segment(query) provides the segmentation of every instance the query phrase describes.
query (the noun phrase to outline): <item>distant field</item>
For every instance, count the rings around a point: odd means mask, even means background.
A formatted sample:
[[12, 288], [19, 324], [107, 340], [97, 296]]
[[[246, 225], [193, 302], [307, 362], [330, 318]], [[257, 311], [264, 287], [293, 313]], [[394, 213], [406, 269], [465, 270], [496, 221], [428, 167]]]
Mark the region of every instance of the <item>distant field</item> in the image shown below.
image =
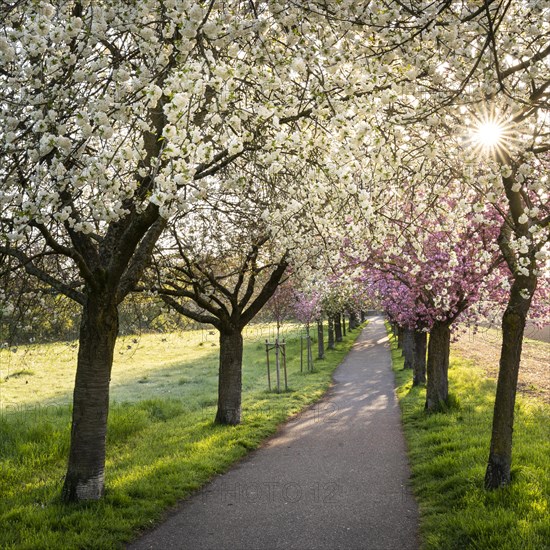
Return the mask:
[[[182, 389], [187, 377], [193, 376], [195, 385], [200, 378], [217, 377], [218, 332], [213, 329], [206, 329], [164, 334], [148, 334], [119, 337], [116, 347], [111, 386], [111, 400], [115, 402], [143, 400], [147, 398], [166, 397], [183, 398], [190, 388]], [[77, 356], [77, 341], [51, 344], [19, 346], [0, 350], [0, 410], [4, 412], [37, 406], [44, 407], [71, 403]], [[260, 342], [274, 336], [274, 325], [263, 324], [249, 326], [244, 333], [245, 340]], [[284, 324], [282, 334], [295, 338], [299, 329], [296, 324]]]
[[[100, 502], [68, 506], [61, 503], [59, 497], [67, 460], [70, 428], [70, 400], [76, 365], [76, 346], [72, 344], [55, 344], [22, 348], [1, 353], [0, 421], [0, 549], [101, 549], [120, 548], [140, 530], [150, 527], [167, 508], [199, 487], [257, 446], [286, 419], [320, 398], [330, 384], [332, 372], [345, 356], [360, 331], [354, 331], [321, 361], [316, 361], [314, 373], [300, 372], [300, 341], [297, 326], [287, 326], [289, 391], [279, 394], [267, 391], [264, 339], [273, 332], [273, 327], [254, 327], [246, 333], [243, 375], [243, 423], [235, 427], [213, 425], [217, 399], [218, 343], [216, 333], [209, 331], [122, 338], [118, 343], [112, 381], [111, 408], [109, 417], [105, 498]], [[316, 421], [324, 421], [323, 410], [314, 410]]]
[[[550, 345], [547, 341], [530, 339], [526, 337], [523, 342], [521, 365], [519, 375], [518, 390], [523, 395], [541, 399], [550, 404]], [[496, 378], [498, 374], [498, 369], [502, 340], [502, 334], [500, 329], [480, 327], [476, 333], [468, 331], [460, 335], [457, 341], [453, 343], [452, 348], [464, 358], [472, 360], [479, 366], [484, 368], [487, 376]], [[526, 330], [526, 336], [531, 333]], [[550, 330], [550, 326], [546, 328]]]

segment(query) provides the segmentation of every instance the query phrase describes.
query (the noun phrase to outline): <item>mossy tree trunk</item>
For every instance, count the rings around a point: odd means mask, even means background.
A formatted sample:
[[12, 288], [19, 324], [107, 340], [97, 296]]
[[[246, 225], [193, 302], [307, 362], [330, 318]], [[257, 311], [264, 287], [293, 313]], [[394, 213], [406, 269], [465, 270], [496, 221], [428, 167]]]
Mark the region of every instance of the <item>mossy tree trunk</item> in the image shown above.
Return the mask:
[[450, 345], [450, 324], [447, 322], [442, 322], [436, 321], [432, 327], [428, 347], [427, 370], [427, 384], [425, 410], [432, 412], [439, 411], [445, 408], [448, 398], [448, 376]]
[[109, 388], [114, 348], [118, 332], [118, 314], [116, 301], [112, 295], [90, 292], [83, 307], [80, 329], [79, 346], [73, 404], [71, 439], [68, 466], [62, 493], [64, 502], [74, 502], [88, 500], [97, 500], [103, 496], [107, 424], [109, 405]]
[[404, 360], [404, 369], [412, 369], [414, 364], [414, 330], [407, 328], [403, 329], [402, 345]]
[[[497, 159], [500, 163], [511, 168], [510, 172], [502, 177], [502, 182], [508, 203], [509, 211], [501, 226], [498, 242], [501, 253], [514, 279], [511, 288], [507, 306], [502, 321], [502, 343], [494, 411], [489, 457], [485, 477], [485, 488], [493, 489], [510, 484], [511, 478], [512, 446], [515, 402], [525, 326], [527, 317], [538, 282], [538, 267], [537, 256], [546, 241], [536, 241], [531, 230], [536, 229], [535, 222], [529, 215], [525, 216], [531, 206], [522, 186], [516, 187], [517, 181], [516, 177], [521, 163], [513, 162], [506, 150], [498, 151]], [[522, 250], [515, 246], [520, 240], [524, 240], [527, 250]]]
[[397, 325], [397, 347], [400, 349], [404, 348], [403, 347], [403, 341], [404, 329], [399, 325]]
[[334, 323], [335, 341], [337, 342], [341, 342], [343, 341], [342, 332], [341, 315], [337, 313], [334, 317]]
[[531, 300], [523, 298], [520, 291], [527, 288], [531, 297], [536, 287], [536, 278], [532, 277], [514, 281], [511, 290], [508, 304], [502, 319], [502, 344], [493, 419], [492, 432], [489, 457], [485, 478], [485, 487], [490, 490], [509, 484], [511, 479], [512, 445], [515, 403], [524, 331]]
[[427, 339], [427, 334], [426, 332], [416, 330], [413, 337], [414, 339], [413, 375], [413, 386], [422, 385], [426, 383], [426, 361]]
[[324, 345], [324, 332], [323, 323], [322, 319], [317, 322], [318, 345], [318, 358], [320, 359], [324, 359], [325, 354]]
[[215, 422], [220, 424], [235, 425], [239, 424], [241, 420], [242, 373], [243, 345], [243, 339], [240, 327], [229, 327], [221, 326], [220, 331], [219, 378], [218, 391], [218, 404]]
[[332, 315], [328, 315], [328, 349], [335, 349], [335, 343], [334, 324], [334, 319]]

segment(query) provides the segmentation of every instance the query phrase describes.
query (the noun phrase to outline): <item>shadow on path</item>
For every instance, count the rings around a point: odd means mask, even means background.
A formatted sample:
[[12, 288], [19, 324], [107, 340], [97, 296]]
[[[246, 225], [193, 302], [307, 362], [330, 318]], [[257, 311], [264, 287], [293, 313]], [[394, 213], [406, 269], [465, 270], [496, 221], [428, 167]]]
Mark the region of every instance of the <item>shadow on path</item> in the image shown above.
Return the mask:
[[218, 477], [197, 494], [180, 505], [167, 521], [129, 546], [130, 550], [155, 549], [221, 550], [287, 550], [360, 550], [405, 550], [418, 548], [418, 510], [408, 486], [409, 472], [398, 404], [394, 392], [394, 381], [385, 328], [382, 317], [373, 317], [346, 358], [334, 373], [334, 385], [322, 401], [286, 424], [278, 434], [228, 472]]

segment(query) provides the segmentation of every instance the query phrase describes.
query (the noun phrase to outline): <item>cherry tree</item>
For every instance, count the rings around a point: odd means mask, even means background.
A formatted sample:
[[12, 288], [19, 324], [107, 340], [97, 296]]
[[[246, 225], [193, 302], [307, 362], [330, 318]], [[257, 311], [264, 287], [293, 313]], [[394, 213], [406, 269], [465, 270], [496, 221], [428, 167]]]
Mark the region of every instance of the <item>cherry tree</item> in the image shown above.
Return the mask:
[[427, 21], [425, 31], [413, 41], [417, 49], [429, 53], [414, 55], [415, 80], [408, 93], [394, 93], [394, 106], [401, 114], [401, 125], [417, 126], [431, 143], [430, 151], [441, 151], [458, 176], [482, 195], [482, 203], [495, 205], [502, 213], [497, 242], [512, 276], [506, 308], [502, 320], [502, 346], [490, 451], [485, 483], [487, 489], [509, 484], [510, 478], [514, 408], [524, 329], [531, 308], [547, 283], [550, 222], [548, 173], [549, 131], [549, 94], [550, 79], [548, 38], [550, 9], [544, 2], [513, 2], [499, 3], [487, 1], [480, 7], [465, 3], [449, 3], [435, 17], [432, 7], [422, 5], [409, 17]]
[[16, 259], [20, 268], [81, 305], [82, 314], [69, 463], [62, 496], [66, 501], [96, 499], [103, 494], [105, 444], [110, 374], [118, 325], [117, 307], [138, 280], [164, 224], [159, 205], [149, 201], [157, 174], [164, 169], [162, 134], [165, 122], [161, 86], [176, 63], [175, 30], [159, 41], [169, 20], [164, 14], [156, 20], [153, 5], [117, 10], [114, 5], [94, 9], [76, 1], [56, 8], [47, 3], [27, 2], [15, 4], [4, 15], [0, 43], [2, 95], [2, 157], [0, 201], [1, 211], [2, 252]]
[[365, 268], [360, 278], [380, 301], [392, 321], [404, 329], [404, 350], [407, 366], [414, 369], [414, 384], [422, 383], [427, 333], [431, 333], [428, 348], [426, 409], [432, 411], [445, 407], [448, 397], [448, 374], [451, 327], [473, 305], [483, 300], [502, 301], [502, 286], [508, 285], [507, 274], [501, 268], [502, 259], [495, 241], [498, 229], [494, 222], [499, 215], [496, 210], [487, 208], [484, 212], [471, 211], [460, 218], [450, 215], [459, 199], [451, 197], [440, 201], [437, 207], [419, 215], [418, 206], [412, 203], [402, 208], [403, 214], [401, 220], [414, 220], [414, 230], [404, 229], [397, 219], [394, 224], [394, 232], [388, 231], [383, 247], [370, 249], [365, 260], [356, 259], [355, 263]]
[[78, 303], [82, 309], [69, 462], [63, 492], [66, 502], [101, 498], [104, 488], [105, 441], [113, 350], [118, 331], [118, 307], [140, 279], [158, 239], [174, 214], [185, 215], [207, 191], [214, 175], [250, 151], [257, 151], [276, 171], [283, 143], [295, 152], [304, 132], [298, 121], [324, 114], [313, 112], [314, 98], [324, 97], [324, 88], [309, 90], [318, 79], [306, 75], [290, 28], [280, 13], [275, 19], [267, 7], [240, 1], [226, 5], [170, 0], [145, 0], [139, 3], [103, 2], [97, 5], [73, 0], [55, 5], [37, 1], [16, 2], [3, 10], [0, 37], [0, 137], [2, 164], [0, 168], [0, 253], [16, 259], [20, 269]]
[[309, 325], [320, 317], [321, 313], [321, 295], [317, 290], [312, 288], [307, 290], [297, 291], [295, 295], [295, 306], [294, 310], [296, 319], [306, 326], [309, 335]]
[[190, 213], [174, 222], [173, 230], [166, 235], [163, 247], [155, 256], [155, 274], [151, 275], [158, 280], [157, 284], [150, 283], [165, 303], [179, 313], [198, 322], [211, 324], [219, 331], [220, 341], [217, 423], [235, 425], [241, 422], [243, 341], [242, 332], [272, 297], [285, 276], [289, 260], [289, 251], [278, 246], [270, 228], [262, 222], [260, 215], [264, 206], [258, 198], [262, 192], [250, 180], [242, 190], [234, 189], [231, 194], [226, 190], [216, 195], [212, 193]]
[[276, 324], [276, 337], [278, 341], [280, 337], [280, 330], [284, 322], [292, 318], [294, 312], [295, 298], [295, 290], [290, 279], [287, 279], [287, 281], [279, 286], [273, 295], [264, 307], [264, 311], [270, 320], [275, 320]]

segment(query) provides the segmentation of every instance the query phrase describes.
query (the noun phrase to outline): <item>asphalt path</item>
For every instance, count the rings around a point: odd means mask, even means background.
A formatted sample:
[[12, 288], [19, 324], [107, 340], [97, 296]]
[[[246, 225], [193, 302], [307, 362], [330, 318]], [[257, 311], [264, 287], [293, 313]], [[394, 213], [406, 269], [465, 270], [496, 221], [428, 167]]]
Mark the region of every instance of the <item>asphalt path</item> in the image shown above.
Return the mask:
[[178, 506], [162, 524], [127, 547], [131, 550], [158, 549], [215, 550], [335, 550], [386, 549], [405, 550], [418, 548], [418, 509], [408, 485], [410, 475], [396, 397], [388, 342], [382, 316], [371, 318], [349, 354], [335, 372], [333, 386], [320, 402], [285, 425], [276, 435], [225, 474], [217, 477], [202, 490]]

